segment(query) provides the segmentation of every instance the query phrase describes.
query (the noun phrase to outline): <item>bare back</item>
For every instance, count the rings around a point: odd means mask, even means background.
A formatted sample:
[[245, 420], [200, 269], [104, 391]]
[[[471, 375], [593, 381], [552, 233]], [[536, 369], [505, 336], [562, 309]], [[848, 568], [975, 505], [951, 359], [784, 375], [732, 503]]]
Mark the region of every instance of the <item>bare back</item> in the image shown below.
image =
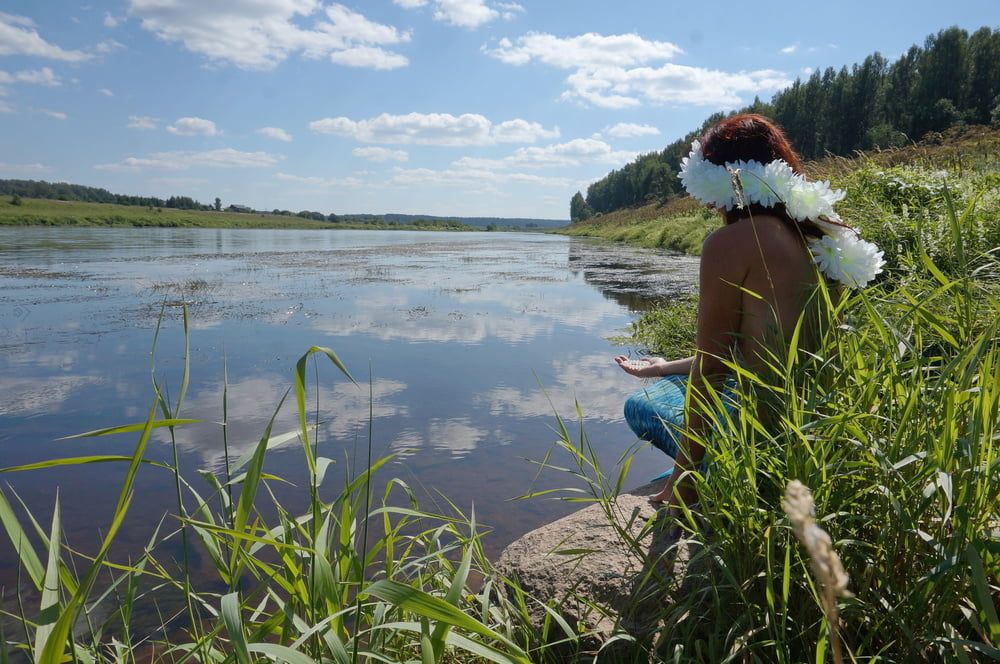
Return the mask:
[[[728, 350], [742, 362], [757, 370], [765, 366], [767, 358], [775, 353], [781, 357], [816, 284], [817, 274], [812, 258], [801, 236], [777, 217], [757, 214], [752, 218], [745, 218], [717, 230], [706, 240], [702, 261], [702, 301], [699, 307], [699, 337], [720, 339], [728, 335]], [[699, 340], [700, 350], [713, 352], [713, 348], [704, 348]], [[730, 311], [717, 311], [726, 307]], [[717, 346], [714, 352], [723, 350]]]

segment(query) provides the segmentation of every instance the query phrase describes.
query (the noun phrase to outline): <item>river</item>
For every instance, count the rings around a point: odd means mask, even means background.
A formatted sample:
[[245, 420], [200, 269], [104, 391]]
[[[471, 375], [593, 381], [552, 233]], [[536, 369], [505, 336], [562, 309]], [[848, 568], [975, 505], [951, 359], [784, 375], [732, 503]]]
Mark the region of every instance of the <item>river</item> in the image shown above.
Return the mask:
[[[375, 456], [395, 454], [381, 478], [400, 477], [413, 487], [428, 508], [445, 510], [438, 491], [492, 530], [485, 543], [492, 554], [521, 534], [574, 509], [574, 505], [550, 499], [510, 500], [528, 491], [574, 484], [564, 473], [539, 471], [529, 460], [542, 458], [556, 440], [554, 412], [576, 423], [575, 402], [584, 412], [583, 426], [607, 469], [635, 442], [621, 415], [622, 400], [640, 384], [610, 362], [620, 349], [608, 341], [652, 301], [692, 287], [697, 259], [543, 234], [177, 229], [62, 228], [0, 229], [0, 466], [7, 467], [65, 456], [131, 454], [137, 435], [58, 441], [73, 433], [144, 420], [153, 400], [150, 353], [158, 320], [163, 316], [154, 374], [171, 401], [177, 398], [183, 361], [182, 303], [186, 303], [190, 321], [191, 382], [181, 415], [204, 422], [176, 429], [181, 465], [195, 482], [197, 468], [220, 472], [224, 465], [221, 430], [224, 363], [228, 366], [230, 456], [250, 451], [291, 381], [295, 361], [313, 344], [333, 348], [362, 385], [356, 388], [326, 363], [319, 363], [319, 427], [320, 454], [335, 459], [341, 476], [364, 459], [370, 432]], [[113, 511], [125, 465], [111, 463], [5, 474], [2, 478], [47, 525], [58, 489], [68, 543], [90, 551]], [[159, 468], [144, 467], [120, 546], [138, 551], [163, 513], [175, 509], [172, 476]], [[300, 448], [294, 443], [270, 454], [264, 469], [302, 487], [304, 466]], [[640, 449], [629, 484], [641, 484], [668, 464], [660, 452]], [[0, 543], [0, 586], [12, 587], [18, 571], [6, 537]], [[171, 461], [170, 437], [160, 429], [147, 454], [152, 460]], [[274, 427], [278, 433], [295, 429], [294, 402], [288, 402]], [[305, 490], [285, 487], [294, 504]], [[374, 377], [369, 431], [369, 377]]]

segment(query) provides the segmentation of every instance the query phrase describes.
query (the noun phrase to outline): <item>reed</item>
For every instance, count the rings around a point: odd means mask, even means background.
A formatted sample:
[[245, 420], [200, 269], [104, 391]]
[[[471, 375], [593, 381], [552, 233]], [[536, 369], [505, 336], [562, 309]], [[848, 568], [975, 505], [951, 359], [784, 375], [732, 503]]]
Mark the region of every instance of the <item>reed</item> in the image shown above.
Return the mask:
[[[371, 440], [366, 467], [350, 470], [344, 487], [327, 497], [321, 489], [335, 462], [318, 454], [317, 425], [309, 422], [307, 377], [310, 359], [327, 361], [344, 380], [354, 380], [334, 350], [313, 346], [297, 362], [289, 392], [297, 410], [300, 427], [291, 432], [275, 433], [272, 427], [287, 398], [281, 400], [251, 455], [237, 461], [227, 460], [222, 478], [204, 471], [198, 482], [182, 476], [175, 453], [170, 465], [145, 460], [146, 447], [153, 429], [173, 430], [196, 422], [181, 415], [189, 376], [187, 316], [184, 312], [185, 366], [176, 402], [171, 404], [152, 369], [153, 401], [145, 421], [83, 433], [75, 437], [140, 434], [132, 456], [94, 456], [56, 459], [2, 470], [6, 472], [38, 472], [50, 467], [111, 462], [129, 465], [110, 528], [95, 556], [72, 550], [64, 541], [57, 497], [47, 534], [22, 502], [20, 518], [6, 491], [0, 490], [0, 519], [27, 578], [19, 610], [1, 616], [19, 626], [24, 639], [0, 631], [0, 653], [38, 662], [130, 662], [148, 659], [175, 662], [286, 662], [483, 661], [524, 663], [543, 659], [546, 646], [526, 629], [526, 597], [510, 602], [494, 588], [505, 581], [493, 577], [475, 520], [456, 509], [446, 515], [422, 511], [413, 492], [402, 480], [391, 479], [380, 496], [373, 495], [372, 478], [391, 458], [371, 459]], [[112, 562], [109, 556], [115, 537], [126, 516], [140, 471], [171, 473], [177, 494], [176, 510], [156, 528], [138, 560]], [[282, 479], [265, 471], [267, 451], [298, 439], [308, 474], [309, 506], [295, 515], [279, 503], [270, 487]], [[183, 608], [163, 615], [159, 627], [138, 635], [130, 623], [138, 611], [174, 605], [179, 593]], [[212, 562], [209, 574], [193, 572], [186, 556], [194, 546]], [[183, 554], [177, 565], [166, 550], [179, 539]], [[224, 417], [219, 444], [226, 449], [228, 418]], [[38, 607], [28, 607], [27, 598], [37, 593], [42, 598]], [[561, 640], [574, 642], [579, 636], [570, 630]]]
[[[623, 628], [615, 640], [632, 643], [638, 660], [681, 662], [825, 662], [840, 652], [851, 662], [972, 662], [1000, 659], [1000, 260], [983, 219], [996, 219], [996, 192], [945, 187], [939, 189], [909, 241], [884, 246], [895, 258], [884, 280], [860, 294], [817, 291], [818, 304], [832, 322], [814, 347], [804, 349], [799, 327], [785, 352], [758, 374], [731, 364], [741, 401], [741, 416], [729, 416], [716, 393], [693, 405], [716, 423], [701, 439], [707, 450], [706, 470], [692, 474], [702, 506], [644, 524], [648, 532], [666, 527], [678, 533], [672, 545], [653, 553], [621, 527], [621, 540], [647, 558], [691, 551], [685, 579], [650, 579], [659, 634], [648, 641]], [[344, 486], [331, 492], [324, 483], [336, 463], [320, 454], [318, 421], [323, 404], [308, 407], [310, 362], [317, 378], [355, 380], [333, 349], [313, 347], [296, 363], [289, 388], [251, 454], [226, 463], [224, 474], [185, 477], [177, 463], [153, 463], [145, 455], [152, 431], [192, 425], [182, 412], [188, 365], [173, 403], [153, 369], [149, 415], [142, 421], [80, 434], [87, 437], [136, 436], [132, 455], [71, 457], [2, 469], [6, 473], [94, 463], [120, 463], [127, 469], [109, 527], [95, 553], [76, 552], [65, 541], [57, 496], [49, 520], [31, 514], [12, 492], [0, 489], [0, 523], [20, 564], [23, 586], [16, 589], [16, 607], [0, 619], [0, 663], [19, 658], [48, 664], [156, 661], [239, 662], [542, 662], [580, 646], [581, 636], [551, 605], [541, 631], [530, 626], [528, 607], [539, 601], [496, 573], [484, 554], [477, 520], [451, 505], [444, 514], [423, 510], [406, 482], [392, 477], [376, 495], [372, 479], [390, 459], [370, 459], [364, 468], [346, 468]], [[619, 524], [614, 498], [629, 483], [633, 455], [624, 453], [615, 468], [601, 468], [585, 430], [575, 436], [557, 415], [557, 446], [539, 462], [543, 473], [558, 472], [565, 490], [543, 494], [602, 505], [611, 524]], [[793, 480], [811, 488], [820, 527], [850, 576], [851, 595], [831, 597], [814, 579], [810, 557], [795, 541], [796, 522], [783, 512], [782, 499]], [[170, 473], [177, 494], [176, 511], [155, 526], [140, 557], [116, 561], [113, 547], [142, 473]], [[308, 506], [295, 514], [279, 502], [271, 488], [282, 480], [266, 470], [268, 449], [298, 441], [308, 474]], [[208, 575], [195, 574], [167, 553], [185, 538], [211, 562]], [[684, 335], [656, 335], [657, 326], [680, 320], [676, 314], [636, 327], [643, 345], [686, 343]], [[858, 205], [870, 203], [890, 219], [888, 192], [858, 185], [851, 191]], [[292, 432], [273, 432], [277, 414], [294, 406], [299, 424]], [[157, 629], [140, 631], [134, 624], [139, 611], [161, 615]], [[228, 449], [226, 415], [218, 443]]]
[[[694, 548], [685, 595], [663, 595], [660, 642], [645, 644], [651, 654], [669, 661], [722, 662], [776, 662], [827, 661], [842, 649], [845, 661], [870, 662], [983, 661], [1000, 657], [1000, 456], [1000, 265], [996, 250], [970, 253], [962, 239], [973, 233], [980, 197], [974, 195], [962, 210], [946, 198], [939, 221], [954, 240], [950, 254], [939, 265], [917, 241], [878, 285], [856, 294], [819, 291], [832, 322], [816, 348], [802, 350], [797, 330], [786, 356], [772, 357], [768, 369], [757, 374], [731, 364], [739, 385], [740, 417], [728, 416], [717, 393], [695, 404], [714, 425], [701, 439], [709, 456], [705, 473], [693, 473], [703, 509], [678, 515], [673, 523], [685, 533], [678, 543]], [[850, 576], [852, 595], [832, 601], [811, 573], [810, 556], [794, 544], [797, 523], [781, 509], [786, 487], [797, 481], [812, 489], [821, 526]], [[640, 325], [642, 346], [659, 338]]]

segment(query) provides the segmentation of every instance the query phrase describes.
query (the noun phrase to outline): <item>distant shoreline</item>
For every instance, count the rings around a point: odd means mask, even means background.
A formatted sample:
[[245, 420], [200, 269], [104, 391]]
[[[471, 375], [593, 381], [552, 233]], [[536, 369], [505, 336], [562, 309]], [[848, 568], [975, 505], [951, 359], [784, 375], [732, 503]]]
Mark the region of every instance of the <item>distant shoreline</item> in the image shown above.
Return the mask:
[[506, 231], [538, 232], [550, 229], [492, 225], [486, 228], [462, 223], [454, 219], [403, 221], [321, 221], [293, 216], [239, 212], [188, 210], [44, 199], [21, 198], [16, 205], [8, 195], [0, 199], [0, 227], [187, 228], [229, 228], [283, 230], [389, 230], [465, 232]]

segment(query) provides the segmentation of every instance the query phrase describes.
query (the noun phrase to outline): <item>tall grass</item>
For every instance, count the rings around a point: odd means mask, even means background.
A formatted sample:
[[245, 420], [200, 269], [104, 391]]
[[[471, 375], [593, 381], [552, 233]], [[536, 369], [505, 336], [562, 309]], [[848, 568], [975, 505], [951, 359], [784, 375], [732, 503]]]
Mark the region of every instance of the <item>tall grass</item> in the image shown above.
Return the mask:
[[[973, 662], [1000, 658], [1000, 259], [978, 243], [983, 196], [957, 197], [942, 188], [940, 215], [925, 217], [952, 240], [932, 251], [920, 232], [901, 250], [891, 275], [859, 294], [816, 293], [832, 324], [809, 351], [800, 345], [800, 330], [766, 371], [754, 373], [734, 364], [742, 414], [729, 416], [716, 393], [693, 405], [716, 422], [700, 439], [708, 451], [705, 471], [692, 474], [701, 506], [644, 524], [655, 545], [630, 533], [613, 498], [629, 483], [630, 454], [613, 469], [601, 468], [584, 430], [575, 438], [559, 417], [558, 463], [548, 454], [541, 466], [565, 470], [568, 499], [599, 503], [624, 543], [648, 561], [635, 582], [635, 614], [623, 616], [603, 655], [624, 645], [633, 661], [706, 662], [825, 662], [840, 650], [853, 662]], [[47, 526], [10, 492], [0, 490], [0, 520], [19, 562], [25, 588], [0, 624], [0, 663], [13, 657], [40, 662], [248, 662], [547, 661], [566, 652], [579, 659], [582, 636], [547, 598], [534, 598], [495, 573], [485, 555], [474, 515], [426, 512], [403, 480], [392, 479], [375, 495], [372, 479], [390, 459], [369, 460], [365, 467], [346, 469], [342, 488], [327, 490], [335, 462], [319, 454], [319, 403], [310, 422], [308, 372], [327, 365], [341, 380], [355, 380], [332, 349], [310, 348], [295, 365], [287, 400], [296, 409], [299, 425], [291, 432], [272, 431], [284, 398], [250, 455], [226, 462], [224, 475], [183, 476], [175, 456], [169, 464], [148, 462], [144, 454], [153, 429], [173, 430], [194, 423], [182, 413], [188, 362], [174, 403], [153, 370], [149, 414], [145, 420], [80, 436], [136, 435], [132, 455], [64, 458], [1, 470], [39, 473], [52, 466], [122, 463], [127, 469], [110, 525], [95, 553], [76, 552], [65, 543], [57, 496]], [[851, 596], [838, 600], [835, 626], [780, 501], [793, 479], [812, 489], [822, 529], [829, 533], [850, 580]], [[156, 527], [138, 559], [114, 560], [114, 541], [129, 511], [139, 473], [171, 473], [177, 510]], [[267, 450], [298, 440], [307, 474], [308, 506], [294, 514], [279, 502], [271, 488], [282, 479], [266, 472]], [[168, 553], [179, 542], [184, 552], [196, 546], [211, 562], [208, 574], [196, 574]], [[156, 630], [139, 631], [134, 625], [139, 612], [163, 611]], [[688, 557], [683, 578], [670, 578], [675, 556]], [[651, 335], [652, 342], [686, 343], [684, 335]], [[531, 607], [546, 605], [543, 625], [531, 624]], [[227, 449], [228, 415], [224, 415], [219, 444]]]
[[[41, 598], [39, 605], [27, 606], [28, 592], [19, 593], [18, 610], [7, 612], [0, 621], [19, 628], [0, 631], [0, 656], [54, 664], [69, 660], [88, 663], [150, 660], [246, 663], [271, 660], [296, 664], [308, 662], [483, 661], [523, 663], [543, 659], [546, 645], [526, 627], [527, 603], [535, 601], [517, 593], [500, 593], [483, 549], [475, 518], [455, 509], [446, 515], [421, 511], [414, 493], [401, 479], [390, 479], [381, 495], [373, 496], [372, 477], [390, 458], [370, 459], [364, 468], [351, 470], [342, 489], [325, 498], [323, 488], [335, 461], [317, 454], [317, 424], [309, 421], [307, 377], [310, 361], [328, 360], [345, 380], [354, 380], [333, 350], [314, 346], [297, 361], [290, 390], [300, 425], [291, 432], [274, 433], [273, 425], [288, 396], [281, 401], [251, 454], [237, 461], [227, 460], [223, 478], [204, 471], [197, 482], [181, 475], [176, 454], [170, 464], [146, 462], [145, 451], [153, 429], [173, 430], [196, 422], [181, 416], [188, 379], [187, 317], [184, 313], [185, 365], [177, 400], [171, 404], [153, 370], [153, 401], [145, 421], [79, 434], [88, 437], [139, 433], [133, 455], [62, 458], [1, 470], [5, 472], [38, 472], [50, 467], [110, 462], [127, 464], [128, 469], [110, 527], [95, 556], [71, 550], [64, 541], [57, 496], [47, 532], [22, 502], [16, 510], [6, 491], [0, 490], [0, 521], [12, 543], [28, 587]], [[169, 472], [175, 480], [177, 510], [156, 529], [138, 560], [111, 561], [112, 543], [127, 515], [139, 472]], [[308, 474], [308, 508], [294, 515], [278, 502], [271, 485], [282, 480], [264, 470], [268, 450], [298, 439]], [[157, 629], [138, 634], [131, 625], [137, 614], [165, 610]], [[187, 561], [188, 548], [196, 546], [211, 562], [210, 573], [193, 572]], [[574, 644], [579, 635], [556, 621], [557, 640]], [[180, 539], [181, 561], [170, 560], [169, 546]], [[223, 416], [220, 445], [227, 448], [228, 417]], [[170, 610], [180, 592], [182, 608]], [[224, 390], [223, 409], [226, 414], [228, 395]]]
[[[963, 242], [976, 218], [975, 199], [961, 212], [948, 202], [944, 218], [954, 242], [945, 267], [939, 267], [918, 242], [906, 259], [916, 268], [900, 270], [872, 289], [853, 295], [820, 291], [834, 322], [814, 350], [800, 349], [798, 329], [786, 356], [772, 357], [768, 370], [752, 373], [732, 363], [741, 402], [739, 418], [729, 416], [716, 393], [695, 404], [715, 425], [700, 440], [708, 450], [707, 470], [693, 475], [702, 508], [676, 517], [685, 535], [669, 551], [694, 550], [681, 595], [665, 593], [657, 617], [661, 627], [658, 640], [644, 646], [664, 661], [816, 662], [828, 660], [833, 650], [821, 596], [780, 505], [786, 485], [797, 479], [814, 491], [817, 508], [850, 577], [851, 598], [840, 600], [839, 639], [847, 662], [981, 661], [1000, 658], [1000, 299], [1000, 262], [994, 252], [968, 253]], [[592, 493], [601, 501], [611, 500], [603, 482], [591, 482]], [[647, 342], [659, 340], [640, 325]]]

